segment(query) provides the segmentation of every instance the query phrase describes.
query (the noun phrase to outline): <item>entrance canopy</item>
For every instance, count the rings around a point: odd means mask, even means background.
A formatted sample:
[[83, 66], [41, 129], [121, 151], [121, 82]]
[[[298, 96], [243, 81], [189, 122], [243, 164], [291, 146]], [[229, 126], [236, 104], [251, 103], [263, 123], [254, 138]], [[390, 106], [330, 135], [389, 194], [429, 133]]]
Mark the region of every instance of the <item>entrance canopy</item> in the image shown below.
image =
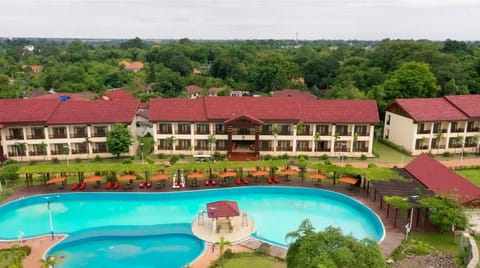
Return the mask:
[[240, 213], [238, 205], [236, 201], [215, 201], [217, 202], [207, 203], [207, 213], [209, 218], [229, 217], [233, 217], [241, 215], [240, 214]]

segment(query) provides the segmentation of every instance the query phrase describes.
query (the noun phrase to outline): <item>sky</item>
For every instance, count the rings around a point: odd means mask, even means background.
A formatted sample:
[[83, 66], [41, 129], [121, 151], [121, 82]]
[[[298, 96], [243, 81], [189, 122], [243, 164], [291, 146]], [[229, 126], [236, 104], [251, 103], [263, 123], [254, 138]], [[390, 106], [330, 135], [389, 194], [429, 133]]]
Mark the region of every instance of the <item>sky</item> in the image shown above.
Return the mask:
[[193, 39], [297, 39], [301, 40], [336, 39], [380, 40], [387, 38], [394, 39], [419, 39], [444, 40], [448, 38], [456, 40], [480, 40], [480, 0], [0, 0], [0, 37], [110, 38], [172, 39], [186, 38]]

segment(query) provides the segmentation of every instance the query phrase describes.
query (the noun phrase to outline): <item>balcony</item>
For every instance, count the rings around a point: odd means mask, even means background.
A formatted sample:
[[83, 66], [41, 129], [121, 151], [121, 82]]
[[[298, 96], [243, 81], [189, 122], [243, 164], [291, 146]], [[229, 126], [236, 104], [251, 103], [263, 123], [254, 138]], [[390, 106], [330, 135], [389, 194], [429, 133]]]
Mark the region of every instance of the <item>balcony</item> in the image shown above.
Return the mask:
[[66, 133], [57, 133], [59, 134], [54, 134], [49, 136], [50, 139], [63, 139], [67, 138], [67, 137]]
[[106, 132], [94, 132], [92, 137], [106, 137]]
[[227, 134], [226, 130], [215, 130], [215, 134], [218, 135]]
[[209, 130], [208, 129], [206, 130], [197, 129], [195, 132], [195, 134], [199, 135], [203, 135], [210, 134]]
[[290, 130], [286, 131], [281, 131], [277, 134], [279, 135], [286, 136], [291, 136], [292, 135], [292, 131]]
[[337, 132], [339, 136], [351, 136], [352, 134], [352, 132]]
[[106, 148], [95, 148], [91, 151], [94, 153], [107, 153], [107, 152]]
[[183, 146], [177, 145], [176, 148], [176, 150], [190, 150], [191, 148], [191, 146]]
[[478, 127], [470, 127], [472, 128], [467, 128], [467, 132], [479, 132], [480, 130], [480, 128]]
[[317, 148], [316, 151], [319, 152], [330, 152], [331, 148]]
[[427, 130], [423, 129], [419, 129], [418, 131], [417, 129], [417, 134], [430, 134], [431, 132], [431, 130], [429, 129]]
[[463, 133], [465, 129], [463, 128], [459, 128], [455, 129], [451, 129], [451, 133]]
[[356, 132], [358, 136], [369, 136], [370, 135], [369, 131], [365, 131], [367, 132]]
[[8, 152], [8, 156], [11, 157], [22, 156], [26, 156], [26, 153], [24, 152]]
[[80, 149], [76, 150], [72, 150], [72, 154], [86, 154], [89, 152], [85, 149]]
[[271, 130], [262, 130], [260, 133], [260, 135], [273, 135], [273, 131]]
[[439, 146], [436, 145], [432, 145], [431, 148], [434, 149], [444, 149], [447, 147], [444, 145], [437, 145]]
[[171, 150], [173, 149], [172, 146], [162, 145], [158, 145], [157, 149], [160, 150]]
[[6, 139], [9, 140], [23, 140], [24, 138], [24, 136], [22, 135], [14, 135], [10, 136], [6, 136]]
[[221, 150], [222, 151], [227, 150], [226, 146], [215, 146], [215, 150]]
[[273, 151], [273, 147], [269, 146], [264, 146], [259, 148], [261, 152], [262, 151]]
[[45, 135], [43, 134], [38, 134], [36, 135], [29, 135], [28, 134], [27, 139], [45, 139]]
[[51, 153], [51, 155], [67, 155], [64, 151], [52, 150]]
[[29, 151], [29, 155], [32, 156], [40, 156], [47, 155], [47, 152], [46, 151], [42, 153], [42, 152]]
[[179, 129], [175, 132], [178, 134], [191, 134], [191, 133], [190, 129]]
[[348, 147], [344, 147], [346, 148], [335, 148], [335, 152], [350, 152], [350, 148]]
[[291, 146], [289, 147], [279, 147], [278, 146], [277, 151], [292, 151], [293, 149]]
[[157, 132], [157, 134], [172, 134], [172, 129], [159, 129]]
[[368, 152], [368, 147], [363, 147], [365, 148], [357, 148], [353, 151], [356, 152]]
[[308, 147], [300, 147], [302, 148], [297, 148], [297, 151], [302, 152], [311, 152], [312, 150], [312, 148]]
[[71, 138], [83, 138], [87, 137], [87, 133], [73, 133], [72, 135], [71, 133]]

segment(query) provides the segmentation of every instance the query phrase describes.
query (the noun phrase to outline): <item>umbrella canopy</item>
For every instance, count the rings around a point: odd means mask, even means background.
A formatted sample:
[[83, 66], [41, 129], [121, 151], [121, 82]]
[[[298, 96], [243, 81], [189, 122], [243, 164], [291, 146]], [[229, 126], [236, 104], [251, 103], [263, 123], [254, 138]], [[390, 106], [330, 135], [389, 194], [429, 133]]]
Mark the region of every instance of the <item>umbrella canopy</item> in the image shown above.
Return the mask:
[[223, 178], [236, 176], [237, 174], [236, 172], [232, 171], [225, 171], [227, 172], [223, 172], [218, 175]]
[[268, 172], [266, 171], [258, 170], [260, 171], [255, 171], [251, 173], [251, 175], [256, 177], [257, 176], [263, 176], [268, 175]]
[[165, 180], [169, 178], [169, 174], [155, 174], [150, 178], [153, 180]]
[[123, 175], [119, 176], [119, 178], [118, 179], [122, 181], [127, 180], [134, 180], [138, 177], [136, 175], [132, 175], [128, 174], [127, 175]]
[[102, 180], [102, 176], [91, 176], [86, 178], [82, 181], [86, 183], [89, 182], [95, 182], [100, 181]]
[[215, 201], [217, 202], [207, 203], [207, 213], [209, 218], [230, 217], [239, 216], [240, 212], [237, 201]]
[[65, 176], [61, 176], [59, 177], [55, 177], [51, 179], [50, 178], [47, 182], [47, 184], [52, 184], [65, 181], [67, 177]]
[[315, 174], [310, 174], [310, 177], [314, 179], [325, 179], [327, 178], [326, 175], [318, 173], [313, 173]]
[[187, 177], [188, 179], [201, 178], [205, 175], [204, 174], [200, 172], [193, 172], [195, 173], [191, 173], [187, 174]]
[[298, 171], [289, 169], [285, 169], [287, 170], [282, 170], [281, 173], [283, 175], [293, 175], [298, 174]]
[[350, 184], [355, 184], [357, 183], [359, 179], [357, 178], [347, 177], [343, 176], [345, 177], [340, 177], [338, 180], [338, 181]]

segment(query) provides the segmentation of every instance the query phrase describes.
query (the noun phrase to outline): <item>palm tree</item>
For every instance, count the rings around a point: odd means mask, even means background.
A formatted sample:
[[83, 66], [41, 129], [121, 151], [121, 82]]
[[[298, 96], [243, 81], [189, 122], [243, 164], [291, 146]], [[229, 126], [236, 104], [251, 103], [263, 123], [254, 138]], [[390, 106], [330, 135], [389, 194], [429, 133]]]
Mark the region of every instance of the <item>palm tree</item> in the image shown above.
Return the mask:
[[213, 153], [213, 146], [216, 142], [216, 136], [214, 134], [210, 134], [208, 137], [208, 143], [210, 151], [211, 156]]
[[314, 146], [313, 144], [314, 148], [314, 152], [316, 152], [318, 150], [317, 146], [317, 142], [319, 141], [321, 137], [321, 133], [319, 132], [315, 132], [313, 136]]
[[57, 264], [57, 260], [52, 256], [50, 256], [45, 259], [40, 259], [41, 267], [42, 268], [52, 268]]
[[337, 142], [340, 138], [340, 136], [339, 132], [335, 132], [334, 137], [333, 135], [334, 141], [333, 147], [334, 145], [334, 148]]
[[226, 246], [230, 246], [232, 245], [230, 241], [225, 241], [224, 237], [222, 235], [219, 242], [215, 242], [215, 245], [219, 245], [220, 254], [221, 262], [221, 266], [224, 267], [223, 260], [224, 247]]
[[23, 156], [26, 150], [26, 143], [17, 143], [16, 146], [17, 144], [17, 148], [19, 155], [20, 153], [21, 161], [23, 161]]
[[296, 125], [296, 133], [298, 137], [299, 133], [303, 133], [304, 129], [304, 125], [302, 121], [299, 121]]
[[42, 143], [38, 145], [38, 152], [42, 154], [44, 156], [44, 160], [46, 160], [47, 150], [47, 144], [45, 144], [42, 140]]
[[439, 132], [435, 134], [436, 145], [437, 149], [437, 154], [439, 154], [439, 149], [440, 143], [443, 138], [443, 133], [441, 132]]
[[353, 140], [352, 151], [355, 152], [355, 146], [358, 140], [358, 133], [356, 132], [354, 132]]
[[89, 160], [90, 156], [89, 158], [90, 155], [90, 144], [92, 144], [92, 142], [89, 137], [85, 137], [85, 139], [84, 143], [86, 146], [87, 152], [87, 156]]
[[460, 145], [463, 139], [463, 136], [455, 136], [457, 137], [453, 137], [453, 140], [456, 146], [454, 147], [454, 151], [456, 154], [456, 150], [458, 146], [459, 145]]
[[473, 150], [474, 153], [477, 147], [478, 147], [478, 143], [480, 138], [479, 135], [475, 135], [471, 137], [472, 146], [473, 145], [474, 145], [472, 150]]
[[274, 137], [274, 142], [273, 147], [274, 151], [276, 151], [277, 145], [277, 137], [280, 132], [280, 130], [278, 126], [279, 125], [273, 125], [272, 128], [272, 134]]
[[173, 153], [173, 145], [175, 141], [175, 137], [173, 136], [169, 136], [171, 137], [167, 137], [165, 140], [167, 147], [170, 148], [170, 155], [174, 154]]

